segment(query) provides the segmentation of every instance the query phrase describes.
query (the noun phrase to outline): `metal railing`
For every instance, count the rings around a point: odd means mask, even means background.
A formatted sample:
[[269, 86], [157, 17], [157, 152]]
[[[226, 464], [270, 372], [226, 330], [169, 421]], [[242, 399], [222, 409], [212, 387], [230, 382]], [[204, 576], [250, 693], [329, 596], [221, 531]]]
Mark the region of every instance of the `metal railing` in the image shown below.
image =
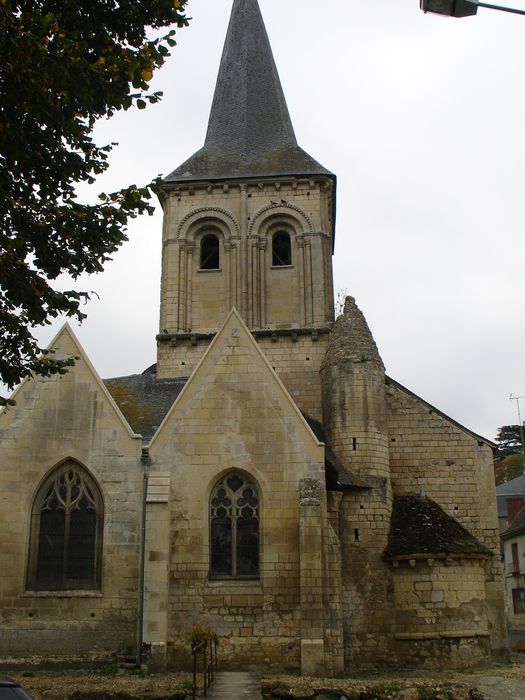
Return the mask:
[[[218, 654], [217, 650], [218, 644], [217, 640], [210, 639], [191, 646], [193, 661], [193, 671], [192, 694], [192, 700], [196, 700], [198, 687], [197, 684], [197, 678], [201, 673], [203, 677], [203, 685], [204, 697], [207, 696], [208, 689], [212, 682], [218, 665]], [[199, 662], [199, 657], [202, 661], [202, 667], [201, 671], [198, 670]]]

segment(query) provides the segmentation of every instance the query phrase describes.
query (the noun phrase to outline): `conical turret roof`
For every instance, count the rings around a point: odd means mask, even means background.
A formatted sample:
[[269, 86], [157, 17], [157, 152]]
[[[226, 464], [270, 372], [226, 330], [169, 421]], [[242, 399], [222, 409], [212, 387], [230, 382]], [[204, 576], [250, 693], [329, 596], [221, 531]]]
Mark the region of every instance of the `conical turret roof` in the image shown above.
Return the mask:
[[324, 369], [349, 362], [358, 363], [369, 362], [375, 364], [384, 372], [384, 366], [376, 344], [366, 320], [362, 312], [357, 305], [353, 297], [346, 296], [343, 313], [337, 318], [330, 334], [330, 339], [322, 367]]
[[165, 178], [166, 183], [185, 181], [290, 175], [304, 176], [321, 175], [334, 176], [298, 146], [269, 41], [257, 0], [234, 0], [231, 17], [223, 51], [204, 147], [197, 152]]

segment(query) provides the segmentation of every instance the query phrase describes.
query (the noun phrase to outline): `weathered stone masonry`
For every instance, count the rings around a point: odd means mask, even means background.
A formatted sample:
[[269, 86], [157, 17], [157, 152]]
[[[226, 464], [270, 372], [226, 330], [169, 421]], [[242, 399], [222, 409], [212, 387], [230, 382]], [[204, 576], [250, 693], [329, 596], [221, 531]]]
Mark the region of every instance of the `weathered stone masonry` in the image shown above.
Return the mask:
[[335, 239], [336, 177], [298, 146], [257, 0], [234, 0], [204, 147], [165, 178], [160, 199], [164, 212], [160, 314], [156, 364], [141, 374], [101, 381], [67, 325], [51, 345], [57, 353], [80, 358], [67, 376], [25, 381], [15, 393], [16, 405], [0, 413], [0, 658], [102, 659], [147, 643], [150, 669], [178, 669], [189, 663], [188, 635], [194, 625], [212, 625], [220, 636], [223, 667], [289, 671], [332, 676], [369, 666], [468, 666], [505, 648], [503, 592], [490, 444], [388, 377], [365, 318], [350, 296], [339, 319], [334, 319], [331, 257]]

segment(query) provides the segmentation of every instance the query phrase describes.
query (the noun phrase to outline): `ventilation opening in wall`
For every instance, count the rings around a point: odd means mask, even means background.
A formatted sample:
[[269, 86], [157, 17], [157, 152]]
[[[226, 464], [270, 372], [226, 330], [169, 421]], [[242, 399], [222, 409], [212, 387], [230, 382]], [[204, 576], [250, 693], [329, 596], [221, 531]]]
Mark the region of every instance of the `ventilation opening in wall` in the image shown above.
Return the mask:
[[354, 437], [352, 439], [352, 447], [353, 451], [357, 451], [357, 439], [358, 438]]
[[354, 528], [354, 540], [357, 542], [361, 541], [360, 540], [360, 531], [357, 527], [355, 530]]

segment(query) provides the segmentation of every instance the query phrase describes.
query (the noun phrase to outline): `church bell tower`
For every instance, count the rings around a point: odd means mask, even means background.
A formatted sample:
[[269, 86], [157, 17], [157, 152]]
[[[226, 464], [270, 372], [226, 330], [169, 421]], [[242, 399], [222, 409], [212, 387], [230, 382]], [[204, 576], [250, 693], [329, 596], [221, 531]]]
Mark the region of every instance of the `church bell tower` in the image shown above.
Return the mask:
[[189, 375], [204, 348], [220, 327], [232, 307], [236, 308], [257, 339], [307, 336], [314, 341], [328, 332], [334, 317], [331, 255], [333, 251], [336, 177], [316, 161], [298, 145], [257, 0], [235, 0], [225, 42], [204, 146], [165, 178], [161, 199], [164, 212], [160, 326], [158, 361], [158, 376]]

